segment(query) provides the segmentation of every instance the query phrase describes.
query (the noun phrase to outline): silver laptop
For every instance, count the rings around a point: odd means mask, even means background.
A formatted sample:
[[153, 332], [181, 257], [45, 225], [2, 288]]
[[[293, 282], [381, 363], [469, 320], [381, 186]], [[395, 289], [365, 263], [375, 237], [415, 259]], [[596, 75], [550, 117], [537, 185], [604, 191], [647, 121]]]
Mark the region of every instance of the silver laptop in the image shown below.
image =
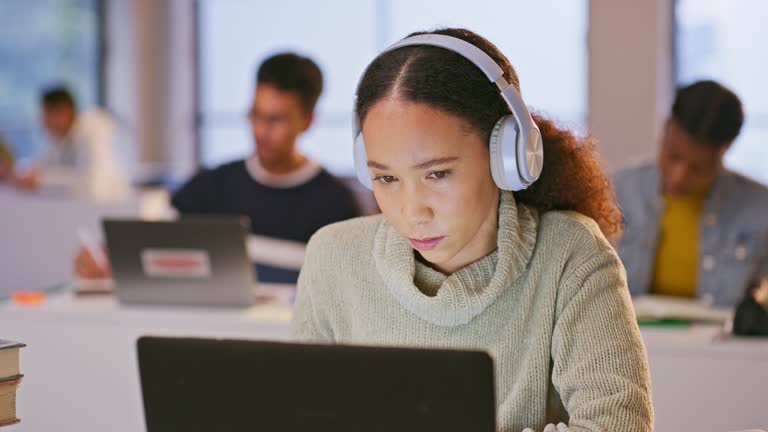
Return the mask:
[[250, 228], [247, 217], [213, 216], [182, 218], [176, 221], [151, 222], [147, 221], [106, 219], [102, 221], [115, 284], [115, 293], [119, 301], [126, 304], [187, 305], [244, 307], [255, 303], [255, 270], [247, 254], [246, 239]]

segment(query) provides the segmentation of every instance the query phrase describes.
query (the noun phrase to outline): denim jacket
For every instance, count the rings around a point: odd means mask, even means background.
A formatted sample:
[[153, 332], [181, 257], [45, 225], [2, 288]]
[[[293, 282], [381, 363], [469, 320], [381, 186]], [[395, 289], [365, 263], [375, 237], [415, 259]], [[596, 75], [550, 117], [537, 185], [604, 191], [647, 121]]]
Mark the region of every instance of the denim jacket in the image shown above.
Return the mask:
[[[768, 188], [730, 171], [724, 171], [717, 179], [706, 199], [700, 222], [699, 243], [699, 266], [696, 293], [699, 298], [711, 300], [714, 306], [734, 307], [744, 296], [751, 281], [768, 276]], [[618, 252], [626, 268], [629, 290], [634, 295], [650, 292], [660, 226], [660, 222], [664, 209], [664, 202], [660, 192], [660, 174], [657, 165], [647, 165], [620, 172], [614, 180], [619, 204], [623, 214], [624, 232], [618, 244]]]

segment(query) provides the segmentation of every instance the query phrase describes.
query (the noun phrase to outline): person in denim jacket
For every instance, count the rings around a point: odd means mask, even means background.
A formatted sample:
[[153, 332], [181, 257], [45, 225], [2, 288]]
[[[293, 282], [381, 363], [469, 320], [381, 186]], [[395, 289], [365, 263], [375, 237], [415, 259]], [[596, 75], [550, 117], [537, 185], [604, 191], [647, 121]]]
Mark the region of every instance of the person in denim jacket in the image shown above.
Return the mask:
[[703, 299], [718, 307], [734, 307], [744, 296], [748, 285], [753, 281], [768, 276], [768, 187], [723, 168], [723, 155], [740, 132], [743, 121], [743, 112], [740, 100], [733, 92], [712, 81], [702, 81], [678, 90], [670, 117], [664, 127], [658, 164], [649, 164], [619, 172], [615, 179], [616, 191], [624, 219], [624, 233], [618, 244], [618, 251], [626, 269], [629, 289], [633, 295], [650, 294], [670, 295]]

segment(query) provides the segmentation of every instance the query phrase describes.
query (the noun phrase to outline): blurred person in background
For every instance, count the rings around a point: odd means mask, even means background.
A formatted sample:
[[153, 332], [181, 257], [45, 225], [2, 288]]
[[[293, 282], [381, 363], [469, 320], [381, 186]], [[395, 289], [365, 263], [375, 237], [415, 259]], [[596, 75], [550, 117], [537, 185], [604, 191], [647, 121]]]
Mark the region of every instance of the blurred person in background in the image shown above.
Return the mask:
[[172, 197], [172, 206], [182, 214], [221, 214], [244, 215], [250, 217], [252, 234], [304, 243], [321, 227], [331, 223], [359, 216], [360, 210], [351, 191], [316, 162], [301, 153], [297, 147], [297, 140], [313, 123], [315, 106], [322, 91], [323, 79], [319, 68], [311, 59], [291, 53], [276, 54], [265, 60], [258, 69], [255, 89], [248, 117], [254, 142], [254, 154], [243, 160], [237, 160], [197, 174], [179, 189]]
[[115, 126], [109, 114], [99, 109], [79, 110], [75, 99], [70, 91], [64, 87], [52, 87], [43, 91], [40, 102], [41, 110], [41, 123], [49, 139], [40, 158], [36, 160], [30, 169], [15, 173], [15, 182], [18, 187], [29, 190], [36, 190], [42, 186], [62, 186], [81, 196], [96, 202], [114, 202], [124, 200], [130, 193], [130, 183], [121, 164], [118, 160], [115, 147]]
[[[297, 139], [310, 128], [314, 119], [314, 110], [323, 86], [322, 72], [312, 59], [292, 53], [281, 53], [266, 59], [258, 69], [254, 94], [248, 116], [254, 141], [254, 153], [247, 158], [228, 163], [211, 170], [204, 170], [192, 177], [172, 196], [171, 204], [181, 214], [244, 215], [250, 217], [251, 233], [255, 235], [304, 245], [317, 230], [326, 225], [361, 215], [361, 210], [351, 190], [317, 163], [301, 153], [297, 147]], [[85, 278], [109, 277], [109, 268], [100, 267], [86, 249], [80, 249], [75, 261], [75, 274]], [[258, 278], [262, 281], [296, 283], [298, 271], [259, 265], [257, 269]]]
[[633, 295], [650, 294], [704, 299], [719, 307], [733, 307], [743, 298], [750, 282], [768, 276], [768, 187], [726, 169], [723, 164], [724, 154], [739, 134], [744, 120], [742, 103], [732, 91], [713, 81], [701, 81], [678, 90], [671, 112], [662, 132], [658, 161], [618, 173], [615, 183], [619, 203], [624, 215], [624, 233], [619, 243], [618, 251], [626, 268], [629, 288]]

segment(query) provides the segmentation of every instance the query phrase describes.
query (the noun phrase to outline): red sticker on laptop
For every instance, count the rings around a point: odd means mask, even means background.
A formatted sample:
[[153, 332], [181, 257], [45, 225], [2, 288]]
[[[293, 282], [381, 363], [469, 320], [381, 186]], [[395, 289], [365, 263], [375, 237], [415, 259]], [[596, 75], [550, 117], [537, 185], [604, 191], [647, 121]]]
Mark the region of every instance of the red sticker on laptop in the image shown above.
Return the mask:
[[205, 250], [183, 249], [144, 249], [141, 253], [142, 264], [144, 273], [149, 277], [168, 278], [183, 278], [196, 279], [209, 278], [211, 275], [211, 268], [209, 255]]

